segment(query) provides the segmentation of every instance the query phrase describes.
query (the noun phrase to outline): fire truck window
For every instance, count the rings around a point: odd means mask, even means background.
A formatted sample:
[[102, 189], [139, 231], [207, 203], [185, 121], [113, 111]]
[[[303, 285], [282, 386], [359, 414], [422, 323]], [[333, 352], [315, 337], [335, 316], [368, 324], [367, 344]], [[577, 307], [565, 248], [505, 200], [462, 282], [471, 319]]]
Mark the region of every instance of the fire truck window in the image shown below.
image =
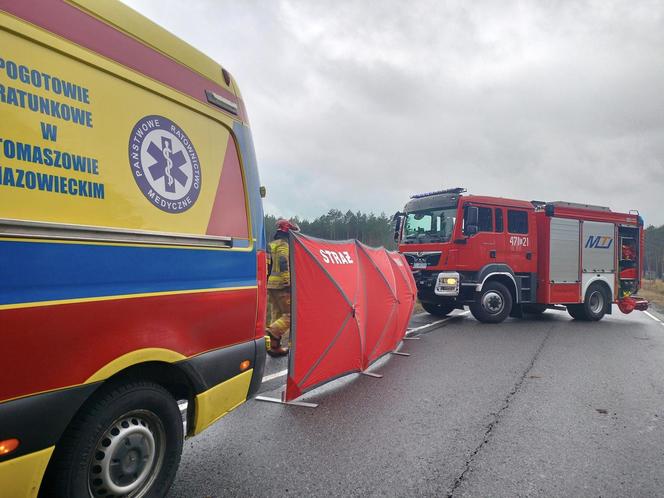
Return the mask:
[[417, 212], [407, 214], [403, 234], [403, 243], [417, 243], [446, 242], [450, 240], [456, 219], [456, 207], [448, 207], [450, 208], [433, 209]]
[[503, 210], [499, 208], [496, 208], [495, 213], [495, 231], [498, 232], [503, 232], [504, 228], [503, 223]]
[[493, 209], [489, 208], [479, 207], [478, 226], [478, 232], [493, 232], [493, 221], [492, 219], [493, 215], [492, 210]]
[[527, 212], [523, 211], [508, 210], [508, 233], [524, 234], [528, 233], [528, 221]]

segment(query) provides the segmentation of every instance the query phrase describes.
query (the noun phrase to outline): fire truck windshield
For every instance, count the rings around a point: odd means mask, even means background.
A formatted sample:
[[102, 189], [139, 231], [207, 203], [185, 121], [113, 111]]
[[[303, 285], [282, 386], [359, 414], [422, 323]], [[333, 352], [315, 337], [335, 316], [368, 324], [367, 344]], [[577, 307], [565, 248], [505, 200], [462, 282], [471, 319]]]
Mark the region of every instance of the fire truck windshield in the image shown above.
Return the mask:
[[447, 208], [437, 208], [407, 213], [404, 227], [402, 243], [407, 244], [442, 242], [448, 242], [451, 238], [456, 219], [457, 211], [456, 207], [451, 207]]

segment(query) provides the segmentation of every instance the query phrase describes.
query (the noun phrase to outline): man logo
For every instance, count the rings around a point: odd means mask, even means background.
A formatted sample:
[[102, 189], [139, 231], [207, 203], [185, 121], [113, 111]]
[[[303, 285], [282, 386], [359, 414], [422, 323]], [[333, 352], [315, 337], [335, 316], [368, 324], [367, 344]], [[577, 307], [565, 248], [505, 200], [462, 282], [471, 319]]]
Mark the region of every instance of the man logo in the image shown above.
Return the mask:
[[612, 246], [613, 239], [612, 237], [604, 236], [594, 236], [590, 235], [587, 240], [585, 247], [586, 248], [608, 249]]
[[178, 126], [168, 119], [161, 116], [152, 115], [142, 118], [133, 128], [129, 142], [129, 159], [135, 181], [146, 199], [161, 210], [171, 213], [178, 213], [186, 211], [197, 201], [201, 188], [201, 169], [197, 153], [187, 134]]

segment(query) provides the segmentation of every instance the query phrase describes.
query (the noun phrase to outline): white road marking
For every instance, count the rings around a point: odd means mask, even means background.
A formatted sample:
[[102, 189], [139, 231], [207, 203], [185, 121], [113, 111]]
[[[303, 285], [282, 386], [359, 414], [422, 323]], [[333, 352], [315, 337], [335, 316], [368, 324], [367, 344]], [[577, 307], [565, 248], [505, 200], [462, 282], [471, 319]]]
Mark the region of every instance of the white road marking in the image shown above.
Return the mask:
[[266, 382], [274, 379], [279, 377], [286, 376], [288, 371], [287, 369], [263, 377], [262, 382]]
[[[409, 335], [409, 334], [430, 326], [449, 321], [453, 318], [457, 316], [461, 316], [470, 313], [467, 311], [463, 312], [428, 324], [422, 326], [407, 330], [405, 335]], [[287, 376], [288, 370], [286, 369], [263, 377], [262, 381], [263, 383], [280, 377]], [[428, 314], [427, 312], [423, 314]], [[419, 316], [418, 314], [414, 316]]]
[[406, 332], [406, 335], [410, 335], [412, 333], [417, 331], [431, 326], [449, 321], [452, 318], [446, 318], [444, 319], [443, 319], [426, 324], [412, 329], [408, 329]]
[[657, 317], [653, 315], [647, 311], [644, 311], [645, 314], [654, 320], [661, 323], [663, 322]]
[[414, 332], [439, 324], [447, 322], [458, 316], [468, 315], [469, 311], [465, 311], [460, 313], [459, 313], [443, 319], [426, 324], [415, 328], [409, 329], [406, 331], [406, 335], [410, 335]]

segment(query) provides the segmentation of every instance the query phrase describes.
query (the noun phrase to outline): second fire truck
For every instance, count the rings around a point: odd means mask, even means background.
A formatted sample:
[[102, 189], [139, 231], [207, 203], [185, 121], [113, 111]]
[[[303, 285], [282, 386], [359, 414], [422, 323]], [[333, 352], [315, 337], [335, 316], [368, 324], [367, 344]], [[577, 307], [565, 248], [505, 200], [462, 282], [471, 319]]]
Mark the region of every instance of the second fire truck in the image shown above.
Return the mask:
[[643, 220], [637, 212], [617, 213], [605, 207], [559, 201], [553, 202], [526, 201], [484, 196], [464, 195], [465, 189], [456, 188], [412, 196], [402, 212], [395, 214], [395, 237], [415, 276], [419, 299], [426, 311], [435, 315], [445, 315], [467, 305], [475, 318], [483, 322], [497, 323], [509, 316], [520, 316], [524, 313], [540, 313], [555, 305], [564, 305], [574, 319], [595, 321], [612, 312], [612, 303], [616, 303], [623, 313], [647, 309], [648, 302], [636, 296], [641, 284], [644, 248]]

